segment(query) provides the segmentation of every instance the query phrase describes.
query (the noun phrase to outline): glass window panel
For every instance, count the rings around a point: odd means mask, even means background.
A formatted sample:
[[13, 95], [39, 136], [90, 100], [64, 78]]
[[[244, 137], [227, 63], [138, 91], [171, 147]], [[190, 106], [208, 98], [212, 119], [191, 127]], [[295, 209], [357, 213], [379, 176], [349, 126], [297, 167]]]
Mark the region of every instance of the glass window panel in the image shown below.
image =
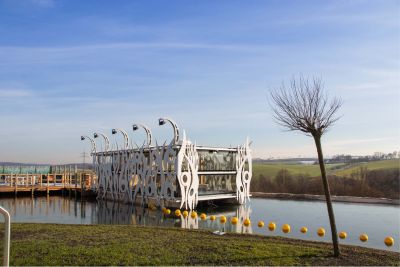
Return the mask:
[[236, 192], [236, 175], [200, 175], [199, 180], [200, 180], [199, 189], [199, 195], [217, 194], [222, 193], [232, 193]]
[[235, 171], [236, 169], [236, 152], [222, 151], [200, 151], [202, 150], [198, 151], [200, 164], [199, 165], [199, 171]]

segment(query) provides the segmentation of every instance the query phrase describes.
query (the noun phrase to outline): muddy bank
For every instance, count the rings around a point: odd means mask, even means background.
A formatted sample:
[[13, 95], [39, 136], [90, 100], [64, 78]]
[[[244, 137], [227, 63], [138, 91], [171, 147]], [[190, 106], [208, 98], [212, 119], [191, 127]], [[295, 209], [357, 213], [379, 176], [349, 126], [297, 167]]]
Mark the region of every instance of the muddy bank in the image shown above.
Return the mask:
[[[296, 194], [284, 193], [272, 193], [256, 192], [252, 192], [251, 195], [256, 198], [266, 198], [277, 199], [296, 200], [319, 201], [325, 201], [325, 195]], [[332, 201], [337, 202], [361, 203], [372, 204], [400, 205], [400, 199], [375, 198], [365, 197], [343, 196], [332, 196]]]

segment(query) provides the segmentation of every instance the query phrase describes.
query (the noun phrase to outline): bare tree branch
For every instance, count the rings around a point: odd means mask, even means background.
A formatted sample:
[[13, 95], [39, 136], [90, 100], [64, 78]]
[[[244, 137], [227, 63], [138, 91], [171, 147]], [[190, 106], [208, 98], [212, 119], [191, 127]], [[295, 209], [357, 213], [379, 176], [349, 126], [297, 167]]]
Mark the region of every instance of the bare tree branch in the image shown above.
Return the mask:
[[342, 104], [341, 98], [335, 98], [328, 102], [328, 95], [324, 93], [322, 81], [320, 78], [313, 78], [311, 82], [308, 78], [301, 76], [297, 79], [293, 77], [288, 88], [284, 84], [277, 90], [271, 92], [273, 118], [278, 124], [291, 131], [300, 131], [308, 135], [315, 136], [321, 136], [339, 119], [336, 115]]

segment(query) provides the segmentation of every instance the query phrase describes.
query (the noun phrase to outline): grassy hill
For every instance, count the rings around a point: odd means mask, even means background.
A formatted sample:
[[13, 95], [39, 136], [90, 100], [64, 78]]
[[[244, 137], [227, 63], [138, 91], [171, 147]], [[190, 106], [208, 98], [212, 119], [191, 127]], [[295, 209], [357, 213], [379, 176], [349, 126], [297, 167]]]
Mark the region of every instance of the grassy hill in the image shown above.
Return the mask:
[[[296, 164], [290, 163], [292, 164], [282, 163], [253, 163], [253, 176], [258, 178], [260, 174], [271, 177], [275, 177], [278, 172], [283, 169], [287, 170], [293, 174], [308, 174], [311, 176], [316, 176], [320, 175], [320, 170], [319, 165]], [[345, 165], [341, 163], [338, 164], [327, 164], [326, 166], [328, 171]]]
[[[283, 169], [287, 170], [292, 174], [307, 174], [313, 177], [320, 175], [319, 165], [296, 164], [292, 163], [280, 162], [275, 163], [253, 163], [253, 177], [258, 178], [260, 174], [271, 177], [275, 177], [278, 172]], [[391, 169], [400, 168], [400, 159], [395, 159], [393, 160], [388, 160], [374, 161], [366, 163], [356, 163], [348, 165], [343, 163], [331, 164], [326, 164], [326, 167], [329, 174], [334, 174], [338, 176], [349, 176], [353, 172], [357, 171], [361, 166], [365, 166], [368, 170], [385, 169]]]
[[357, 163], [349, 165], [341, 169], [339, 169], [333, 172], [335, 175], [342, 176], [348, 176], [352, 173], [358, 170], [361, 166], [365, 167], [369, 170], [386, 169], [396, 169], [400, 168], [400, 159], [394, 159], [392, 160], [388, 160], [374, 161], [366, 163]]

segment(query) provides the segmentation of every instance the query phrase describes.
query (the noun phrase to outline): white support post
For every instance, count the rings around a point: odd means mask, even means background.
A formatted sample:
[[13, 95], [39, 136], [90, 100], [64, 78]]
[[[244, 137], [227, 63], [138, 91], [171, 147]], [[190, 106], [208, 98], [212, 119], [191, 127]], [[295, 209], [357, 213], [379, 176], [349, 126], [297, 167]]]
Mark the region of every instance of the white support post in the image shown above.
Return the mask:
[[10, 222], [11, 220], [9, 212], [7, 210], [0, 206], [0, 213], [4, 216], [5, 222], [4, 245], [3, 243], [3, 266], [9, 266], [9, 262], [10, 246]]

